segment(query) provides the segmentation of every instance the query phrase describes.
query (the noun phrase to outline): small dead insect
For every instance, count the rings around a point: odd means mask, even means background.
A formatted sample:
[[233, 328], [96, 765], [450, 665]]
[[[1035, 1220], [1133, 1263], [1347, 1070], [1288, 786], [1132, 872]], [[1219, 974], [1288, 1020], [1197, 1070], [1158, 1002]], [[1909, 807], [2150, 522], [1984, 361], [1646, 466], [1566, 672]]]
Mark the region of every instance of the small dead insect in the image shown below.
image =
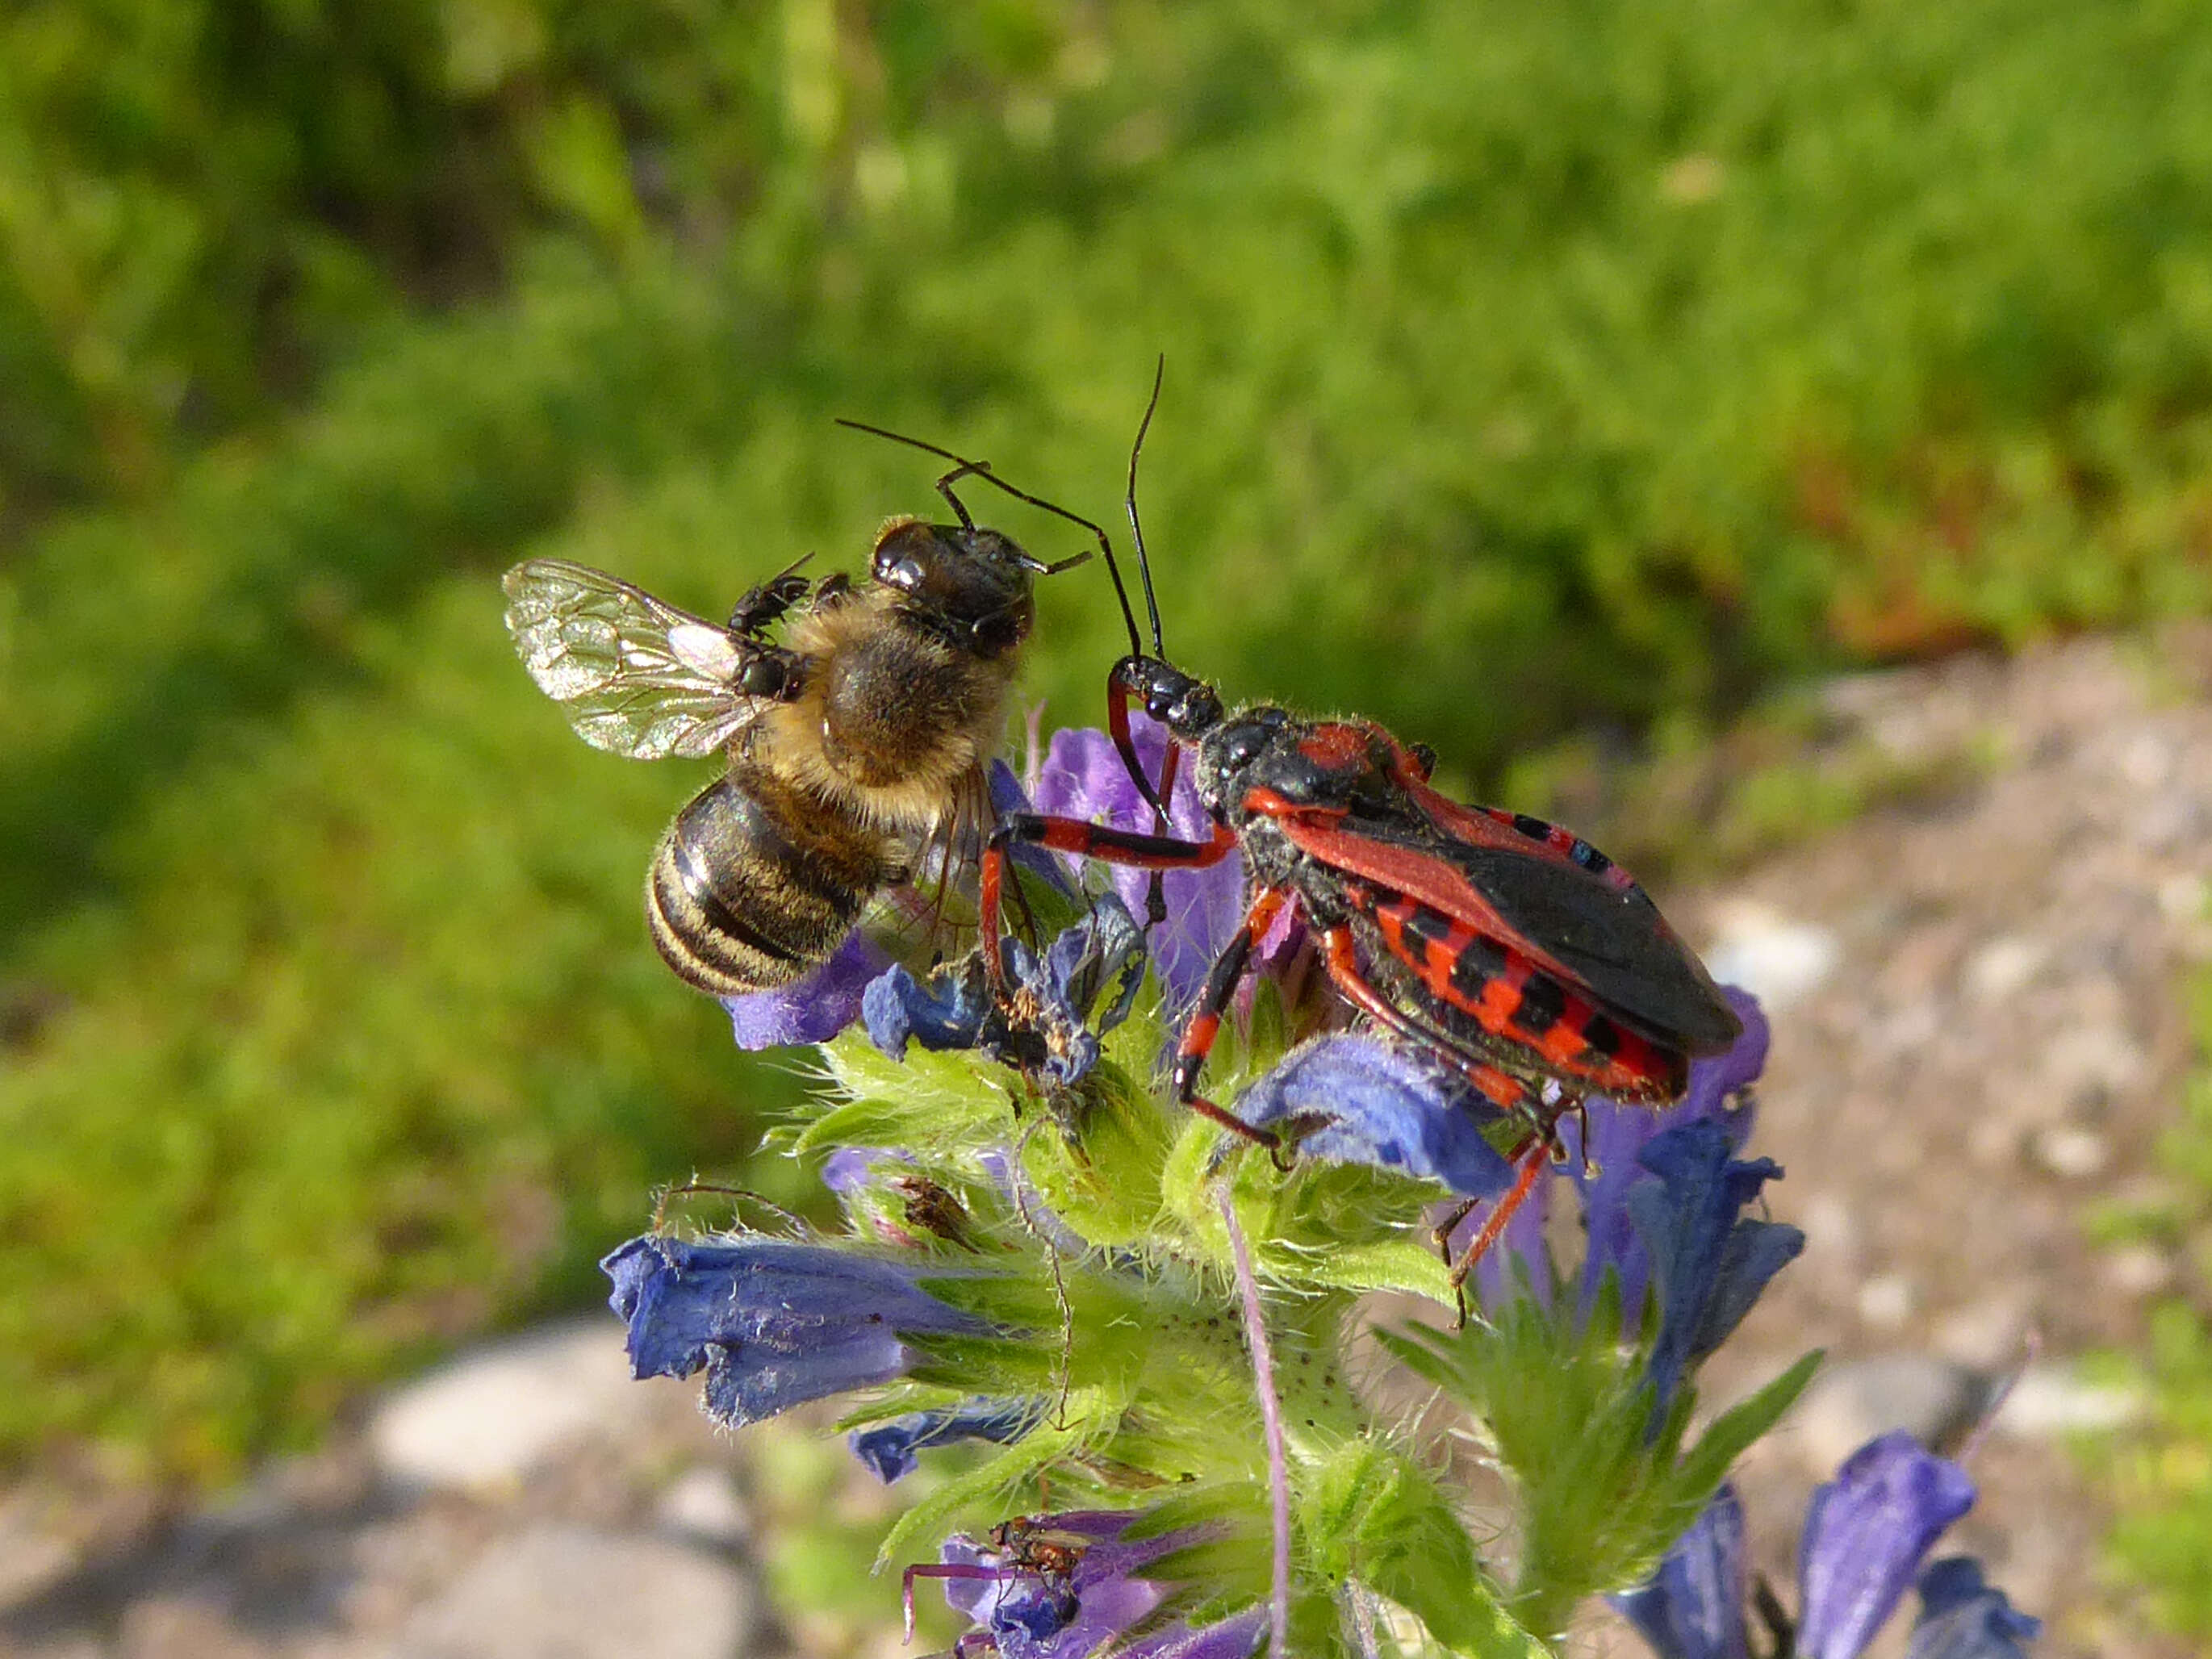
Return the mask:
[[[1046, 1621], [1057, 1630], [1073, 1623], [1080, 1608], [1073, 1578], [1092, 1540], [1080, 1533], [1054, 1527], [1050, 1516], [1011, 1518], [990, 1528], [988, 1553], [1000, 1559], [993, 1562], [917, 1564], [906, 1567], [902, 1581], [906, 1638], [911, 1643], [915, 1629], [914, 1588], [916, 1579], [965, 1580], [1006, 1584], [1033, 1580], [1048, 1600]], [[952, 1659], [965, 1659], [969, 1654], [997, 1650], [987, 1632], [974, 1632], [956, 1642]]]
[[942, 922], [948, 893], [970, 873], [993, 817], [985, 768], [1005, 733], [1006, 699], [1034, 614], [1032, 581], [1087, 561], [1090, 550], [1048, 564], [971, 517], [955, 487], [970, 477], [1090, 530], [1105, 549], [1105, 532], [1077, 514], [1011, 487], [980, 462], [849, 421], [955, 463], [935, 483], [957, 523], [894, 518], [877, 536], [865, 585], [836, 575], [811, 582], [794, 567], [746, 592], [723, 624], [694, 616], [606, 573], [565, 560], [532, 558], [506, 574], [507, 623], [527, 672], [592, 746], [633, 758], [723, 757], [726, 770], [681, 810], [653, 858], [645, 890], [653, 942], [678, 977], [714, 996], [736, 996], [788, 984], [829, 959], [877, 898], [893, 927]]

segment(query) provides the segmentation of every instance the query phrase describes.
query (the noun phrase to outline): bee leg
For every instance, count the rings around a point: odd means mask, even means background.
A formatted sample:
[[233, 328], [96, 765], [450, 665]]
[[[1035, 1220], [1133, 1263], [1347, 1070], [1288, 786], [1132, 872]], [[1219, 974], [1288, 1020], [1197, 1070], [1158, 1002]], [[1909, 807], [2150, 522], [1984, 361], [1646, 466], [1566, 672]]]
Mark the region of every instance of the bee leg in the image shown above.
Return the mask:
[[730, 632], [757, 639], [806, 596], [810, 586], [809, 580], [798, 574], [812, 556], [809, 554], [800, 558], [774, 578], [748, 589], [733, 607], [727, 625]]
[[1267, 1149], [1279, 1169], [1288, 1169], [1286, 1152], [1281, 1136], [1252, 1126], [1196, 1093], [1200, 1075], [1218, 1034], [1224, 1013], [1246, 970], [1252, 949], [1272, 926], [1288, 899], [1279, 889], [1261, 888], [1243, 922], [1212, 966], [1206, 985], [1181, 1037], [1170, 1072], [1176, 1101], [1200, 1115]]

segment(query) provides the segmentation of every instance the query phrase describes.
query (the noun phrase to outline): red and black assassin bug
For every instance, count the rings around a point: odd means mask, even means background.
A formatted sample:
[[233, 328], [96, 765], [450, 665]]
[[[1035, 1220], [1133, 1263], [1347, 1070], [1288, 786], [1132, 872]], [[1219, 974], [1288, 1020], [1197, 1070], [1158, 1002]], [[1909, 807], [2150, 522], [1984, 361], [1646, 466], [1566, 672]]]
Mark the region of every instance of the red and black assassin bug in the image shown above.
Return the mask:
[[[1109, 559], [1133, 647], [1109, 676], [1109, 730], [1155, 816], [1155, 834], [1137, 833], [1033, 812], [1004, 817], [988, 840], [981, 878], [985, 953], [995, 985], [1005, 986], [999, 951], [999, 901], [1007, 848], [1018, 842], [1152, 871], [1206, 866], [1241, 851], [1248, 874], [1249, 915], [1216, 961], [1178, 1044], [1171, 1074], [1178, 1101], [1279, 1154], [1280, 1141], [1199, 1094], [1200, 1073], [1255, 945], [1288, 905], [1315, 931], [1336, 991], [1385, 1030], [1446, 1059], [1496, 1105], [1527, 1121], [1528, 1133], [1511, 1150], [1517, 1173], [1453, 1275], [1457, 1285], [1526, 1195], [1554, 1146], [1556, 1121], [1590, 1093], [1657, 1107], [1681, 1096], [1692, 1058], [1725, 1051], [1742, 1028], [1705, 969], [1628, 873], [1574, 834], [1525, 815], [1454, 802], [1429, 786], [1434, 756], [1364, 720], [1311, 720], [1264, 703], [1228, 711], [1215, 690], [1168, 662], [1135, 501], [1136, 465], [1160, 390], [1158, 380], [1130, 460], [1127, 505], [1154, 648], [1144, 653], [1126, 591]], [[1183, 753], [1189, 754], [1198, 798], [1215, 824], [1210, 840], [1189, 842], [1169, 834], [1163, 805]], [[1166, 726], [1171, 742], [1158, 786], [1146, 777], [1130, 740], [1128, 708], [1135, 703]]]

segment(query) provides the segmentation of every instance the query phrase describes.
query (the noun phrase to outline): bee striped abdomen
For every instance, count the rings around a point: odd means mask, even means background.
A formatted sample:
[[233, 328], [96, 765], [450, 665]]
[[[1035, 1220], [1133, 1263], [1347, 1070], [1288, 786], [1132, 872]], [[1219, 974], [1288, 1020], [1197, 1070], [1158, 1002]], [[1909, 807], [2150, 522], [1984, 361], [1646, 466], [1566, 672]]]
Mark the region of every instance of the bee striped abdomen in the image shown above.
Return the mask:
[[888, 874], [878, 838], [808, 805], [766, 770], [740, 763], [686, 805], [659, 845], [647, 876], [647, 921], [657, 949], [681, 978], [711, 994], [727, 997], [772, 988], [795, 980], [831, 955]]

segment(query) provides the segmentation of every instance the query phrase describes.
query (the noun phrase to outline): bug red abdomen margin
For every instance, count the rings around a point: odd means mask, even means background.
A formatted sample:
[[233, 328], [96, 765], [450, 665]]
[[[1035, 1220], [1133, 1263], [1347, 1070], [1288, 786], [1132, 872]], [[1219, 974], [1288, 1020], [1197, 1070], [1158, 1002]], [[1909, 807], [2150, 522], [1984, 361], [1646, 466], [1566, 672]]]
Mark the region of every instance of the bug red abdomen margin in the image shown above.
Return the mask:
[[1679, 1048], [1654, 1042], [1617, 1021], [1595, 997], [1545, 971], [1526, 955], [1504, 946], [1415, 901], [1352, 884], [1346, 897], [1372, 926], [1383, 947], [1417, 977], [1438, 1004], [1472, 1020], [1491, 1036], [1526, 1051], [1553, 1075], [1620, 1101], [1642, 1103], [1673, 1100], [1687, 1086], [1687, 1058]]

